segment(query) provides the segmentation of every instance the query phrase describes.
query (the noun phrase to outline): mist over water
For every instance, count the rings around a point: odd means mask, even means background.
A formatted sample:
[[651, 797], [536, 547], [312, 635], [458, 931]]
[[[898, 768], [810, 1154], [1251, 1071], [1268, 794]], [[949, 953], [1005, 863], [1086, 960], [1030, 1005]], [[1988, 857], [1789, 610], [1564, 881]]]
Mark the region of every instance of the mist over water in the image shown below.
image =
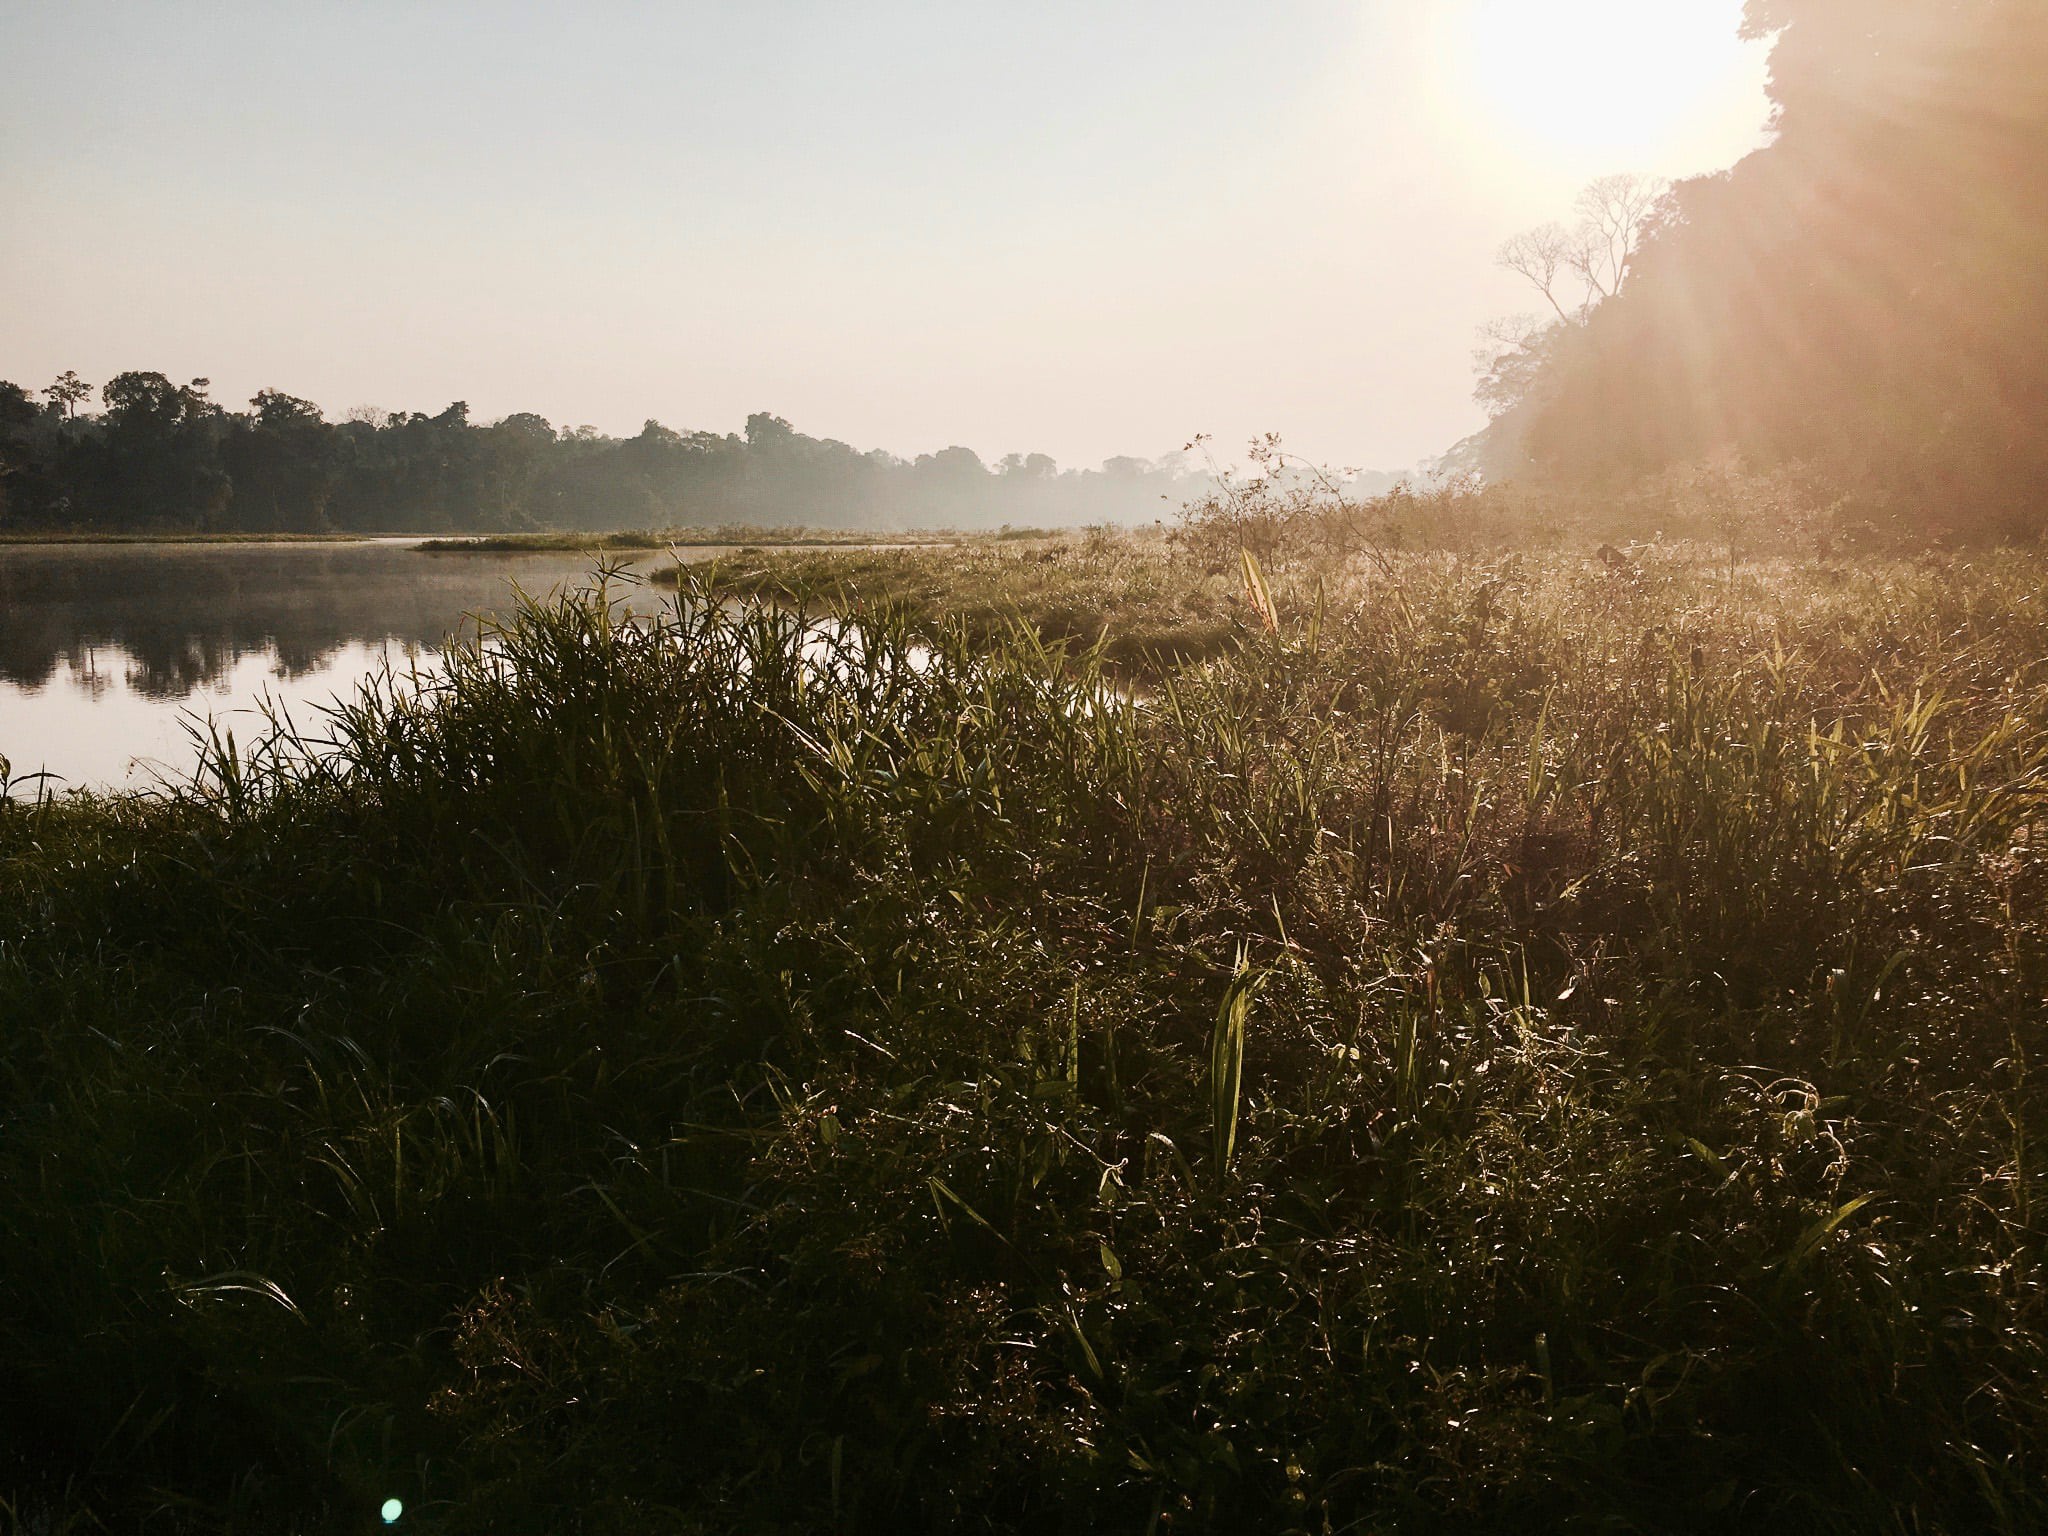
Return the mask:
[[[16, 784], [16, 794], [37, 789], [136, 787], [188, 776], [195, 761], [190, 729], [210, 719], [244, 739], [263, 727], [263, 701], [289, 709], [302, 727], [315, 723], [317, 710], [379, 668], [431, 670], [447, 639], [470, 618], [503, 614], [521, 589], [536, 596], [590, 578], [594, 559], [580, 553], [422, 554], [406, 540], [359, 544], [14, 546], [0, 549], [0, 755], [10, 759], [14, 779], [46, 770], [53, 778]], [[624, 589], [626, 601], [652, 606], [660, 599], [639, 589]], [[643, 571], [669, 558], [642, 555]]]

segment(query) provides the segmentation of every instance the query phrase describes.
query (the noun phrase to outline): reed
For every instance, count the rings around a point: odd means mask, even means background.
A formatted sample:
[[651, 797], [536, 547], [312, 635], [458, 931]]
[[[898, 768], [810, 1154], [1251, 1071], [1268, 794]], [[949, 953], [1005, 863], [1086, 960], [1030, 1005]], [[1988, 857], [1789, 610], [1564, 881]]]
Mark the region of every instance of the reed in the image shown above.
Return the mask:
[[[1073, 577], [1110, 626], [1049, 621], [1057, 567], [1015, 550], [789, 556], [773, 606], [734, 597], [768, 567], [686, 572], [659, 617], [627, 618], [617, 569], [471, 636], [432, 675], [384, 675], [329, 714], [206, 745], [192, 784], [169, 796], [0, 803], [0, 1505], [22, 1530], [356, 1530], [396, 1496], [408, 1526], [445, 1532], [1059, 1529], [2025, 1531], [2047, 1523], [2048, 1323], [2041, 1280], [2048, 698], [2038, 556], [1825, 568], [1662, 546], [1622, 570], [1566, 556], [1259, 563], [1255, 614], [1243, 573], [1158, 541], [1097, 539], [1102, 569]], [[1115, 590], [1218, 629], [1188, 646], [1116, 650]]]

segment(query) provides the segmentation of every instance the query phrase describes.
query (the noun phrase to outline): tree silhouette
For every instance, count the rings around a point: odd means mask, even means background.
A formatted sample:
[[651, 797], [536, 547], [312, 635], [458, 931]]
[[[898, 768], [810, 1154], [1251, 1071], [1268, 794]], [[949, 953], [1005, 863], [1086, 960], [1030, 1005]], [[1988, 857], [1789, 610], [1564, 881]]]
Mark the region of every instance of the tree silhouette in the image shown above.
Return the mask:
[[[2047, 482], [2048, 335], [2048, 7], [2035, 0], [1750, 0], [1746, 31], [1770, 38], [1775, 140], [1726, 173], [1687, 181], [1645, 209], [1643, 188], [1596, 183], [1581, 226], [1604, 234], [1601, 246], [1515, 249], [1513, 266], [1560, 289], [1567, 269], [1593, 298], [1581, 324], [1563, 326], [1531, 370], [1493, 369], [1495, 389], [1520, 392], [1492, 431], [1524, 448], [1531, 473], [1591, 485], [1732, 454], [1753, 467], [1795, 467], [1840, 502], [1845, 519], [1929, 534], [1944, 525], [1991, 535], [2038, 531], [2045, 518], [2038, 487]], [[1615, 236], [1640, 230], [1638, 247]]]
[[41, 392], [55, 410], [61, 410], [67, 419], [75, 417], [76, 407], [91, 397], [91, 387], [82, 380], [75, 371], [67, 370]]
[[1065, 471], [1043, 454], [1013, 454], [993, 473], [972, 450], [957, 446], [910, 461], [805, 434], [769, 411], [748, 416], [743, 435], [679, 430], [651, 420], [632, 438], [614, 439], [588, 427], [561, 432], [532, 412], [478, 424], [460, 400], [435, 414], [357, 408], [335, 423], [312, 401], [273, 388], [257, 392], [244, 412], [225, 411], [210, 399], [205, 379], [179, 385], [158, 371], [118, 373], [101, 391], [105, 412], [71, 420], [15, 385], [0, 385], [0, 510], [12, 525], [45, 528], [171, 528], [264, 531], [476, 531], [540, 527], [599, 528], [734, 524], [837, 526], [991, 526], [1011, 521], [1073, 523], [1155, 516], [1159, 497], [1197, 494], [1178, 468], [1123, 458], [1094, 471]]

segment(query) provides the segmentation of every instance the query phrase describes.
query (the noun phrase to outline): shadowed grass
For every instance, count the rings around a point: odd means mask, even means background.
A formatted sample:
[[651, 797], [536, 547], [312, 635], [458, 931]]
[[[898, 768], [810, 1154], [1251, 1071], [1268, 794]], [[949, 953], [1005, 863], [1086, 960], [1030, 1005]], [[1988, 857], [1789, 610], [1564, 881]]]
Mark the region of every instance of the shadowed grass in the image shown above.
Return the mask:
[[[1351, 1530], [2029, 1531], [2043, 1524], [2042, 1077], [2048, 637], [2037, 558], [1831, 571], [1654, 556], [1624, 575], [1566, 559], [1269, 572], [1277, 635], [1199, 569], [1104, 540], [1067, 578], [1113, 631], [1043, 621], [1058, 566], [988, 551], [835, 561], [848, 612], [724, 603], [691, 571], [660, 622], [626, 622], [606, 589], [528, 607], [424, 681], [386, 678], [325, 723], [211, 760], [187, 794], [0, 808], [0, 1399], [0, 1491], [26, 1519], [173, 1530], [366, 1529], [392, 1494], [420, 1529], [452, 1531]], [[1104, 683], [1122, 592], [1169, 612], [1192, 595], [1222, 629], [1129, 698]], [[867, 601], [853, 574], [933, 584], [915, 601]]]

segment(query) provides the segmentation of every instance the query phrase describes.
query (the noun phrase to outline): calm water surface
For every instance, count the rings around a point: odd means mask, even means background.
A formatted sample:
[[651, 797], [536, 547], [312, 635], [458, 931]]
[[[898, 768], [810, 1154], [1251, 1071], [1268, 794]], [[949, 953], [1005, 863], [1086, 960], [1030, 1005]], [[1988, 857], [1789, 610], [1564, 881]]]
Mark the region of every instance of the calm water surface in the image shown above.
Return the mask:
[[[0, 546], [0, 754], [11, 761], [16, 795], [35, 792], [40, 781], [20, 782], [23, 775], [46, 770], [49, 788], [136, 788], [188, 778], [197, 759], [188, 730], [210, 719], [244, 739], [260, 728], [263, 699], [290, 707], [302, 727], [313, 723], [314, 711], [386, 662], [430, 668], [466, 615], [503, 613], [515, 586], [537, 595], [588, 579], [594, 557], [575, 553], [427, 554], [397, 540], [346, 544]], [[668, 562], [666, 553], [639, 557], [643, 571]], [[642, 591], [639, 605], [656, 605], [660, 596]], [[720, 551], [688, 550], [690, 559]]]

